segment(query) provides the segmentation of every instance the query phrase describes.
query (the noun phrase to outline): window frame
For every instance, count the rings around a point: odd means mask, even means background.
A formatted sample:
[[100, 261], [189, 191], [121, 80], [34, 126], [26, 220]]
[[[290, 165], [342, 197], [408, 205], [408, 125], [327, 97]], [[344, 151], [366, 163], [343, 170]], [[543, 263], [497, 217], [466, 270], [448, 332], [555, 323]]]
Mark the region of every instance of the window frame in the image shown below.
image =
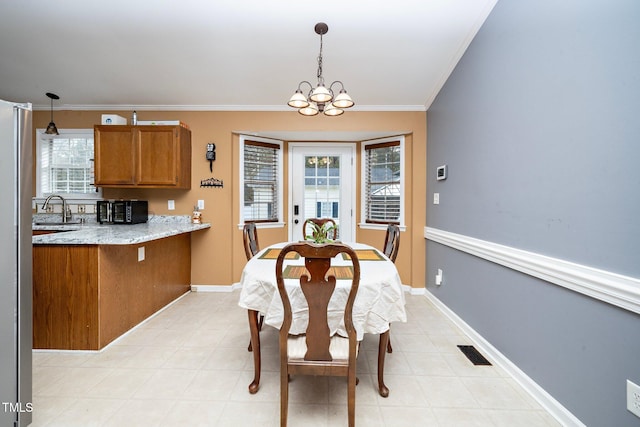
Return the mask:
[[[361, 194], [360, 203], [360, 220], [359, 227], [363, 229], [377, 229], [381, 230], [386, 229], [388, 224], [393, 223], [399, 225], [400, 229], [404, 231], [406, 227], [405, 224], [405, 205], [406, 201], [405, 194], [405, 136], [397, 136], [364, 141], [361, 142], [361, 179], [360, 190]], [[400, 211], [398, 221], [385, 221], [369, 220], [366, 216], [366, 207], [368, 199], [367, 186], [368, 188], [368, 176], [367, 171], [368, 167], [368, 163], [367, 147], [380, 144], [392, 143], [399, 142], [400, 158]]]
[[[57, 193], [43, 192], [41, 178], [42, 180], [43, 142], [50, 141], [56, 137], [70, 138], [75, 135], [87, 138], [90, 134], [95, 144], [94, 133], [94, 129], [83, 129], [66, 128], [64, 129], [58, 129], [59, 135], [48, 135], [44, 133], [46, 129], [36, 129], [36, 156], [34, 165], [36, 170], [36, 199], [42, 199], [52, 194], [59, 194]], [[90, 193], [59, 193], [67, 200], [98, 200], [102, 199], [102, 188], [96, 187], [97, 191]], [[90, 165], [92, 179], [94, 172], [94, 165]], [[90, 162], [94, 162], [93, 155]]]
[[[239, 135], [239, 217], [238, 228], [241, 230], [246, 222], [255, 222], [258, 228], [273, 228], [284, 227], [284, 219], [283, 221], [284, 209], [283, 172], [284, 164], [283, 159], [284, 141], [245, 135]], [[245, 170], [244, 159], [245, 146], [248, 141], [269, 144], [278, 146], [276, 158], [277, 163], [276, 167], [277, 217], [275, 220], [245, 220], [244, 215], [244, 174]]]

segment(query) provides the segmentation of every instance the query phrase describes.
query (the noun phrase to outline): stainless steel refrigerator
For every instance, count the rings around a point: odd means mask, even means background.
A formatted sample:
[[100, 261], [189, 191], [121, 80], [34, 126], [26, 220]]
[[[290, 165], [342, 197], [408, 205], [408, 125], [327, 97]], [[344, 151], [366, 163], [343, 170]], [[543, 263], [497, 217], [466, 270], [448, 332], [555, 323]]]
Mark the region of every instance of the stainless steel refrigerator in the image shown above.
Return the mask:
[[32, 399], [32, 245], [31, 241], [32, 153], [31, 104], [19, 104], [0, 100], [0, 254], [0, 329], [0, 427], [23, 427], [31, 423], [33, 406]]

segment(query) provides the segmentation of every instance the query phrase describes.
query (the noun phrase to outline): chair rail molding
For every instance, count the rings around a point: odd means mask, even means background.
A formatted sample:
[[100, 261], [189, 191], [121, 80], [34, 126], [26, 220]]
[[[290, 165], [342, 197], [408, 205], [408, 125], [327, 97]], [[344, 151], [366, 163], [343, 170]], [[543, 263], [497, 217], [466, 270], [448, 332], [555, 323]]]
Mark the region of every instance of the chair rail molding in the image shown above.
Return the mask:
[[572, 290], [636, 313], [640, 314], [640, 279], [635, 278], [551, 257], [450, 232], [431, 227], [424, 227], [424, 238], [521, 272], [546, 281]]

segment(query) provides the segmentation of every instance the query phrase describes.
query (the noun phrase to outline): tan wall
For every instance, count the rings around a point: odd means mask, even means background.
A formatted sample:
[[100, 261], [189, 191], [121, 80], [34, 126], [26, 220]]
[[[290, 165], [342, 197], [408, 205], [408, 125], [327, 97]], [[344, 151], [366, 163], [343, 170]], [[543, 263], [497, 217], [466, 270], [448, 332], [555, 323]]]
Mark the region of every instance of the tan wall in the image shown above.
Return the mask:
[[[144, 111], [138, 111], [138, 120], [180, 120], [188, 124], [192, 132], [192, 188], [188, 191], [156, 189], [152, 190], [104, 189], [104, 198], [139, 198], [149, 200], [149, 210], [156, 214], [190, 214], [199, 199], [206, 201], [202, 220], [212, 223], [212, 229], [192, 234], [192, 283], [198, 285], [229, 285], [239, 281], [242, 269], [246, 261], [239, 224], [238, 171], [239, 158], [238, 145], [238, 132], [295, 131], [319, 132], [323, 131], [394, 132], [406, 135], [406, 171], [405, 196], [407, 201], [405, 214], [406, 232], [401, 233], [400, 251], [396, 262], [403, 283], [421, 289], [425, 284], [425, 244], [423, 234], [426, 216], [426, 112], [348, 112], [339, 117], [304, 117], [294, 112]], [[116, 114], [130, 118], [130, 112], [114, 111], [55, 111], [55, 123], [60, 128], [91, 128], [100, 122], [102, 114]], [[287, 227], [280, 229], [259, 229], [259, 242], [262, 247], [287, 239]], [[381, 247], [384, 240], [384, 232], [377, 230], [362, 230], [358, 228], [355, 235], [357, 241]], [[212, 174], [209, 170], [209, 162], [205, 159], [206, 145], [210, 142], [215, 142], [217, 158]], [[45, 128], [50, 118], [49, 111], [35, 111], [34, 116], [34, 128]], [[224, 188], [200, 188], [200, 181], [212, 177], [224, 181]], [[175, 211], [169, 211], [166, 204], [169, 199], [175, 200]], [[285, 195], [287, 190], [287, 176], [285, 175]], [[358, 170], [357, 177], [359, 186], [360, 176]], [[285, 148], [285, 171], [287, 161]]]

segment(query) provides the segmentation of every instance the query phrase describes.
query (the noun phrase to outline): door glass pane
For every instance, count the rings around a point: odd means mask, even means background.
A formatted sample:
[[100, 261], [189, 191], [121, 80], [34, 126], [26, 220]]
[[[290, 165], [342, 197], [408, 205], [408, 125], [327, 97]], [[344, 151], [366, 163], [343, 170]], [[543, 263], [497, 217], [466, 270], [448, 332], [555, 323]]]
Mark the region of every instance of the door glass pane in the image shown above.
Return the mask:
[[[355, 231], [353, 215], [355, 176], [352, 166], [355, 152], [355, 144], [349, 144], [341, 145], [333, 144], [326, 146], [318, 144], [308, 145], [304, 143], [293, 143], [291, 159], [290, 182], [292, 207], [289, 219], [290, 228], [289, 239], [293, 241], [299, 240], [304, 234], [302, 228], [305, 220], [311, 218], [331, 218], [338, 226], [338, 239], [345, 241], [354, 241]], [[344, 163], [345, 169], [341, 168]]]
[[304, 219], [317, 217], [324, 218], [333, 218], [337, 225], [339, 225], [340, 175], [340, 156], [305, 156], [304, 199]]

